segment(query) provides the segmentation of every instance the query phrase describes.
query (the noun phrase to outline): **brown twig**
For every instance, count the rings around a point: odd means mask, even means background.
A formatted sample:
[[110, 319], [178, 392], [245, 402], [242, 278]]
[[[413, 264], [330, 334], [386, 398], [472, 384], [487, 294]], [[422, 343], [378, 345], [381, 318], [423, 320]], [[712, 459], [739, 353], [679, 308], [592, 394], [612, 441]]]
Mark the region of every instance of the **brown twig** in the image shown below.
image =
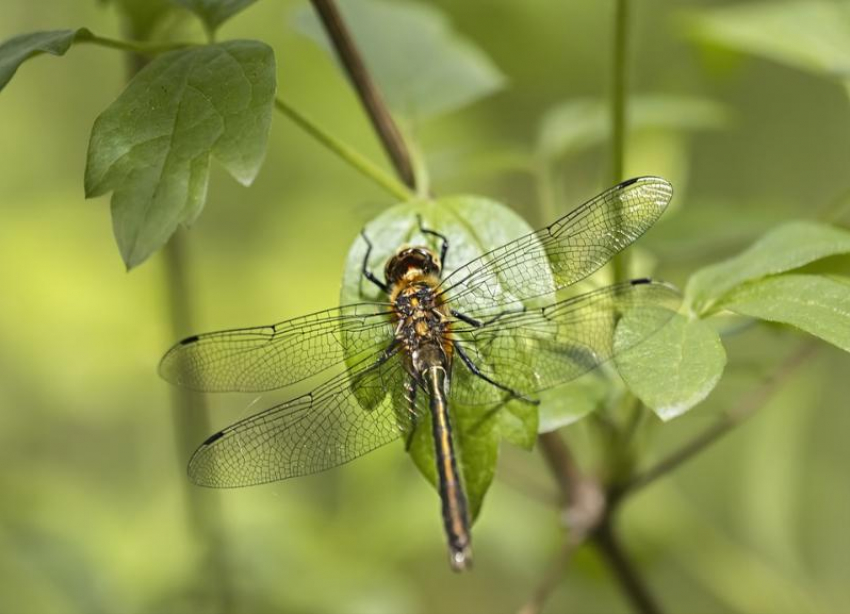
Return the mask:
[[569, 535], [562, 552], [533, 596], [520, 612], [524, 614], [540, 612], [545, 602], [556, 587], [556, 578], [561, 575], [573, 552], [585, 542], [590, 542], [598, 549], [636, 611], [642, 614], [659, 614], [661, 610], [644, 582], [628, 558], [613, 529], [613, 514], [615, 509], [610, 502], [613, 493], [604, 491], [598, 481], [588, 476], [582, 472], [561, 436], [556, 433], [548, 433], [540, 436], [538, 440], [542, 454], [558, 483], [564, 503], [564, 517]]
[[388, 109], [382, 96], [373, 81], [334, 0], [312, 0], [312, 5], [319, 16], [336, 52], [348, 75], [389, 157], [401, 180], [409, 187], [415, 190], [415, 177], [408, 149]]
[[620, 488], [618, 498], [644, 488], [677, 468], [720, 439], [731, 430], [757, 412], [779, 389], [787, 380], [818, 348], [818, 341], [807, 341], [801, 347], [782, 362], [775, 372], [749, 395], [736, 407], [708, 429], [649, 469], [637, 475]]
[[603, 520], [606, 514], [605, 497], [600, 485], [596, 480], [584, 475], [563, 438], [556, 432], [541, 434], [538, 439], [539, 448], [558, 485], [563, 512], [563, 520], [568, 532], [565, 542], [558, 557], [553, 561], [543, 579], [528, 602], [519, 610], [520, 614], [536, 614], [541, 612], [546, 602], [556, 588], [575, 550], [583, 544]]
[[539, 435], [538, 442], [542, 454], [558, 484], [561, 494], [562, 504], [566, 507], [577, 500], [580, 495], [579, 486], [583, 479], [581, 471], [568, 447], [560, 435], [556, 432], [550, 432]]
[[623, 549], [611, 523], [611, 516], [607, 515], [605, 520], [596, 529], [593, 536], [593, 543], [605, 560], [625, 594], [636, 611], [642, 614], [660, 614], [661, 610], [636, 568]]

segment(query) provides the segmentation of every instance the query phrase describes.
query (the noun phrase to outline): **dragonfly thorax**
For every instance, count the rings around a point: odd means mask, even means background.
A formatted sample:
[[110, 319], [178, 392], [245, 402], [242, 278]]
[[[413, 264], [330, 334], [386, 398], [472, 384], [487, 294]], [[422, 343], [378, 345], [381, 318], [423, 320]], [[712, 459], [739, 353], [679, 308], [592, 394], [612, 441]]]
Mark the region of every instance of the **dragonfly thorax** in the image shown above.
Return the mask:
[[[399, 319], [410, 318], [414, 320], [428, 319], [429, 315], [439, 308], [442, 304], [435, 289], [434, 278], [426, 278], [407, 284], [400, 284], [392, 294], [393, 305]], [[432, 317], [439, 317], [437, 314]]]
[[400, 285], [394, 294], [393, 302], [396, 322], [396, 337], [401, 344], [414, 372], [421, 372], [426, 365], [438, 363], [445, 364], [451, 352], [446, 352], [446, 336], [448, 332], [448, 320], [445, 314], [445, 306], [436, 288], [437, 278], [429, 277], [406, 285]]

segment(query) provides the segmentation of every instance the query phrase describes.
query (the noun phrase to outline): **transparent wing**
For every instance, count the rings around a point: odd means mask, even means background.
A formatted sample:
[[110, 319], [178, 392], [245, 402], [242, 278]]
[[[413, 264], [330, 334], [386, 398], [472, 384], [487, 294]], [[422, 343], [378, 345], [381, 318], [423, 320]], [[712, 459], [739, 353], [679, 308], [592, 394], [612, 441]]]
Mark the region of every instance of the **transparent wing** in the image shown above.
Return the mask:
[[169, 382], [193, 389], [214, 392], [228, 391], [245, 392], [258, 392], [284, 387], [306, 379], [346, 360], [356, 362], [358, 356], [389, 345], [393, 337], [393, 330], [389, 320], [390, 305], [382, 303], [364, 303], [344, 306], [265, 326], [221, 331], [188, 337], [171, 348], [161, 360], [160, 375]]
[[[189, 464], [189, 475], [193, 482], [208, 487], [238, 487], [265, 483], [318, 472], [346, 463], [400, 437], [401, 433], [389, 391], [401, 388], [406, 374], [397, 354], [384, 361], [372, 357], [356, 367], [333, 378], [310, 393], [271, 408], [228, 427], [207, 439], [195, 452]], [[384, 399], [369, 410], [363, 408], [357, 397], [357, 392]]]
[[510, 305], [517, 306], [521, 301], [553, 293], [552, 280], [556, 290], [570, 285], [590, 275], [645, 232], [660, 216], [671, 199], [672, 187], [666, 180], [655, 177], [643, 177], [624, 182], [604, 192], [547, 227], [518, 239], [489, 252], [454, 271], [441, 282], [441, 289], [454, 309], [473, 317], [480, 317], [498, 312]]
[[[483, 374], [502, 385], [524, 394], [531, 394], [572, 380], [612, 358], [614, 354], [614, 334], [617, 323], [624, 314], [648, 319], [654, 326], [647, 327], [649, 331], [658, 330], [670, 319], [680, 304], [680, 295], [675, 288], [663, 283], [646, 280], [636, 280], [604, 288], [539, 309], [505, 314], [477, 329], [457, 322], [453, 330], [455, 342], [461, 345], [471, 360]], [[504, 401], [508, 394], [476, 376], [459, 360], [454, 359], [452, 371], [454, 400], [467, 405], [491, 404]], [[633, 346], [644, 340], [636, 339]]]

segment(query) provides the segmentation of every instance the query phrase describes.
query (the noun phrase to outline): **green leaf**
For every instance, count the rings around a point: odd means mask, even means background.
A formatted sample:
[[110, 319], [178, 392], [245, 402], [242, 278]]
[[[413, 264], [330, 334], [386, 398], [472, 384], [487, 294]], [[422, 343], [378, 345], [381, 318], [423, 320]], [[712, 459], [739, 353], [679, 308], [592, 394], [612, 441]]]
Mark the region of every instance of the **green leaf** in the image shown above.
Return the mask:
[[[617, 326], [614, 342], [616, 363], [621, 375], [634, 394], [663, 420], [669, 420], [683, 414], [706, 398], [720, 380], [726, 363], [726, 354], [718, 335], [709, 325], [699, 319], [688, 319], [678, 313], [662, 327], [642, 310], [640, 317], [632, 317], [627, 313]], [[659, 309], [655, 312], [658, 319], [669, 318], [669, 313]]]
[[[431, 5], [393, 0], [347, 0], [339, 3], [341, 11], [364, 58], [365, 62], [392, 110], [409, 118], [424, 118], [447, 113], [468, 105], [501, 89], [505, 84], [505, 77], [487, 56], [470, 42], [452, 29], [444, 15]], [[295, 15], [295, 29], [333, 53], [323, 29], [313, 11], [305, 7]]]
[[611, 384], [596, 371], [592, 371], [571, 383], [544, 391], [540, 394], [541, 402], [539, 409], [539, 433], [546, 433], [570, 425], [603, 406], [608, 397]]
[[209, 175], [210, 156], [214, 156], [241, 184], [249, 185], [257, 174], [264, 158], [270, 126], [276, 84], [274, 55], [271, 48], [259, 41], [232, 41], [225, 43], [175, 51], [158, 57], [137, 74], [117, 100], [97, 118], [91, 134], [85, 180], [86, 195], [91, 198], [114, 190], [112, 201], [113, 227], [122, 257], [129, 268], [137, 266], [163, 245], [180, 224], [189, 225], [195, 220], [204, 205]]
[[792, 270], [829, 256], [850, 253], [850, 232], [828, 225], [809, 221], [792, 221], [771, 231], [742, 253], [730, 259], [702, 269], [691, 277], [686, 287], [686, 297], [694, 313], [704, 316], [733, 288], [748, 281]]
[[[607, 102], [599, 99], [574, 99], [548, 110], [541, 121], [538, 133], [537, 150], [540, 155], [550, 160], [574, 154], [580, 151], [607, 142], [610, 137], [610, 110]], [[657, 95], [636, 95], [629, 100], [629, 128], [632, 133], [653, 129], [670, 129], [680, 131], [686, 130], [690, 131], [721, 128], [728, 122], [727, 111], [720, 105], [710, 100], [692, 97]]]
[[172, 0], [195, 13], [203, 21], [205, 26], [209, 32], [215, 32], [220, 26], [224, 22], [237, 13], [243, 10], [255, 2], [257, 0]]
[[0, 92], [11, 79], [21, 64], [31, 57], [44, 53], [60, 56], [65, 54], [79, 35], [90, 35], [89, 31], [85, 29], [78, 29], [74, 30], [62, 30], [35, 32], [14, 37], [0, 44]]
[[124, 17], [129, 25], [129, 31], [130, 37], [136, 40], [149, 40], [157, 27], [168, 14], [175, 9], [174, 4], [169, 0], [100, 0], [101, 4], [113, 4]]
[[850, 5], [846, 0], [836, 1], [806, 0], [786, 2], [759, 2], [708, 9], [689, 14], [686, 23], [690, 34], [696, 39], [768, 59], [817, 74], [845, 79], [850, 78]]
[[788, 274], [760, 280], [740, 287], [725, 298], [723, 308], [748, 316], [791, 325], [820, 338], [850, 353], [850, 278], [832, 279], [815, 275]]
[[[421, 214], [425, 228], [435, 229], [449, 237], [450, 247], [444, 267], [447, 273], [482, 254], [517, 237], [532, 232], [524, 220], [502, 205], [480, 197], [462, 196], [399, 204], [385, 211], [367, 225], [365, 232], [374, 245], [369, 261], [369, 268], [381, 279], [386, 261], [403, 245], [425, 245], [437, 250], [439, 246], [435, 237], [421, 234], [416, 216]], [[526, 403], [511, 401], [495, 411], [488, 407], [472, 407], [450, 402], [450, 410], [461, 467], [473, 516], [477, 513], [492, 479], [498, 454], [499, 441], [505, 440], [528, 449], [535, 443], [538, 428], [538, 407]], [[364, 301], [386, 300], [378, 288], [363, 278], [361, 271], [367, 245], [359, 237], [350, 249], [346, 263], [341, 294], [342, 304]], [[410, 453], [422, 473], [434, 484], [436, 479], [434, 445], [426, 410], [415, 431]], [[470, 373], [456, 364], [452, 370], [453, 386], [477, 385]], [[358, 398], [365, 408], [373, 407], [384, 400], [371, 397]], [[358, 359], [351, 356], [349, 366]]]

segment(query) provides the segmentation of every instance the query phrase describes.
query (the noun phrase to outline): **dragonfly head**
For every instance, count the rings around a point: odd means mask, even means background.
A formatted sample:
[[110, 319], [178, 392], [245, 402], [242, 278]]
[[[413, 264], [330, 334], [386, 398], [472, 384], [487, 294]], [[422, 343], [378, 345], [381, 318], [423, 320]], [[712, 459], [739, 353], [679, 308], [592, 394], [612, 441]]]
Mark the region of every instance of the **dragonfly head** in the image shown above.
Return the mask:
[[440, 259], [436, 254], [426, 247], [417, 246], [415, 247], [403, 247], [388, 261], [385, 270], [385, 277], [388, 283], [394, 284], [413, 274], [430, 276], [432, 275], [439, 276], [442, 268]]

